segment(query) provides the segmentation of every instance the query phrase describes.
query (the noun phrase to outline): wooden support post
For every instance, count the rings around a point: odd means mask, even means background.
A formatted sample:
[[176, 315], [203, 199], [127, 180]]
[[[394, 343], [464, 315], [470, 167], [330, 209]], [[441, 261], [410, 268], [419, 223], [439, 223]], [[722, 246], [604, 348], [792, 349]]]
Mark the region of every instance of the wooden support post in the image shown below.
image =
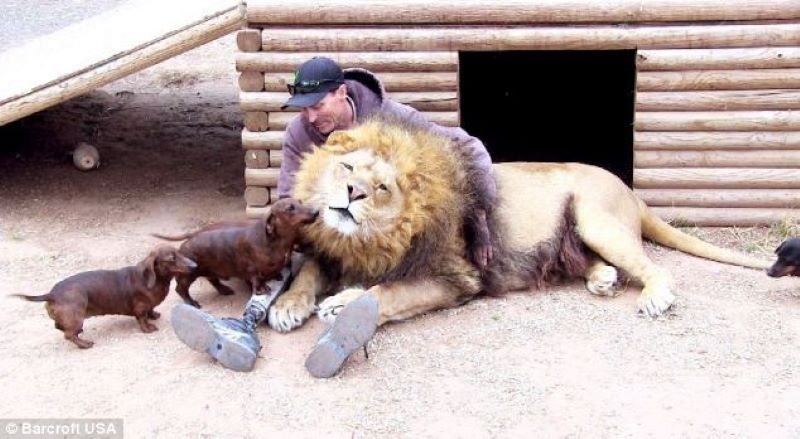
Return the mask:
[[237, 46], [241, 52], [259, 52], [261, 49], [261, 29], [245, 29], [239, 31], [236, 36]]
[[265, 86], [265, 78], [264, 73], [255, 71], [245, 71], [240, 73], [238, 80], [239, 88], [244, 92], [260, 92], [264, 90]]
[[244, 125], [246, 129], [252, 132], [260, 132], [267, 131], [269, 126], [269, 120], [268, 113], [264, 111], [246, 111], [244, 115]]
[[265, 150], [245, 150], [245, 163], [247, 168], [256, 169], [262, 169], [269, 168], [271, 164], [270, 159], [269, 151]]
[[252, 186], [247, 186], [244, 194], [247, 206], [252, 206], [259, 207], [266, 206], [270, 201], [270, 189], [266, 187]]

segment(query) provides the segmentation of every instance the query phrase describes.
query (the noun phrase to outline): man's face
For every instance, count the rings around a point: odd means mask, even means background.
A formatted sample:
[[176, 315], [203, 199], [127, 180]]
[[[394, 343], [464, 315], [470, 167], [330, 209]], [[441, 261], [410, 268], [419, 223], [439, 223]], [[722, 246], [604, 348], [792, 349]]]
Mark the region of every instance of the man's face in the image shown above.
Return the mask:
[[302, 116], [308, 120], [317, 130], [323, 134], [328, 134], [337, 129], [348, 129], [351, 123], [351, 117], [349, 111], [349, 105], [346, 99], [347, 90], [345, 85], [341, 85], [340, 87], [329, 93], [320, 101], [316, 104], [302, 109]]

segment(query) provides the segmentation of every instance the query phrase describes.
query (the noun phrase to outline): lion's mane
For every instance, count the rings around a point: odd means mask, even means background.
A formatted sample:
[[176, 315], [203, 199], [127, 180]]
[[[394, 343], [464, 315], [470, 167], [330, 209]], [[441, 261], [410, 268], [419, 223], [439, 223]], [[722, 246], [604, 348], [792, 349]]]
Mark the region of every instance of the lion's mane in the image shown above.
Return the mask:
[[416, 126], [390, 119], [384, 116], [370, 120], [349, 131], [333, 133], [325, 144], [306, 156], [296, 176], [295, 196], [304, 201], [311, 200], [319, 185], [332, 184], [337, 182], [320, 181], [321, 176], [330, 174], [323, 171], [339, 156], [366, 147], [397, 170], [397, 185], [404, 197], [404, 205], [401, 214], [391, 229], [378, 233], [344, 235], [319, 222], [307, 227], [303, 237], [330, 272], [335, 272], [343, 283], [359, 283], [367, 286], [402, 279], [440, 277], [459, 289], [473, 294], [481, 288], [478, 272], [467, 260], [463, 229], [465, 216], [473, 208], [474, 198], [468, 178], [470, 160], [452, 145], [451, 140]]

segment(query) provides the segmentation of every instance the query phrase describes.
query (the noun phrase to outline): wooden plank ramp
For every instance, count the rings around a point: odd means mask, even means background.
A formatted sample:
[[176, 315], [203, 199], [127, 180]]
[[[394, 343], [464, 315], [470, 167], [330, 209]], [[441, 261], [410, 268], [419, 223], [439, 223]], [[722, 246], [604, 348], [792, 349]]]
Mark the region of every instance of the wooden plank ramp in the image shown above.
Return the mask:
[[218, 38], [240, 28], [244, 22], [244, 6], [240, 0], [201, 0], [164, 2], [156, 0], [132, 0], [115, 8], [0, 53], [0, 65], [4, 66], [0, 83], [0, 126], [73, 98]]

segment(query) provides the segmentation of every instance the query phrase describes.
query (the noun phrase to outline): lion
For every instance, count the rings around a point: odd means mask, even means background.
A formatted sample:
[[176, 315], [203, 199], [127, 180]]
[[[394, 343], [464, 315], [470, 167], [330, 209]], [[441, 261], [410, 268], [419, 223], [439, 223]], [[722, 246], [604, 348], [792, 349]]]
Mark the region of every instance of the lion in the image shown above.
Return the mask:
[[[643, 250], [642, 237], [696, 256], [745, 267], [766, 268], [770, 263], [713, 245], [679, 231], [653, 214], [618, 177], [601, 168], [580, 163], [500, 163], [494, 165], [499, 201], [489, 214], [495, 246], [494, 257], [485, 271], [480, 273], [468, 258], [465, 228], [476, 200], [471, 179], [470, 160], [454, 148], [450, 140], [415, 126], [378, 118], [346, 131], [333, 132], [325, 144], [306, 156], [296, 176], [295, 198], [319, 210], [322, 220], [306, 227], [303, 238], [311, 250], [292, 285], [269, 311], [269, 324], [278, 331], [288, 331], [302, 324], [316, 309], [321, 320], [332, 322], [343, 307], [368, 291], [378, 299], [379, 325], [408, 318], [433, 310], [458, 306], [482, 293], [495, 294], [528, 289], [563, 279], [584, 278], [587, 290], [594, 295], [613, 296], [620, 270], [642, 285], [637, 309], [650, 318], [662, 315], [675, 301], [668, 272], [651, 261]], [[316, 296], [339, 291], [321, 302], [317, 311]]]

